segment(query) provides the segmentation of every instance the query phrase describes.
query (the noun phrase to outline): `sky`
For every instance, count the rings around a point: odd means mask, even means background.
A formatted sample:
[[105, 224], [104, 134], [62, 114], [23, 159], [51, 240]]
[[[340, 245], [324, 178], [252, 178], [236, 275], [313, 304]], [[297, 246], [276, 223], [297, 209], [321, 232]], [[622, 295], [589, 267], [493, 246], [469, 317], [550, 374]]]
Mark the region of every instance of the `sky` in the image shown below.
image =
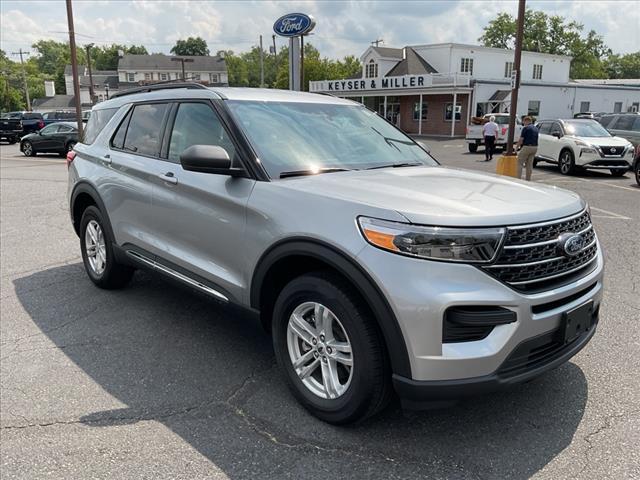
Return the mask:
[[[384, 39], [383, 45], [390, 47], [446, 42], [477, 44], [483, 27], [500, 12], [517, 13], [517, 0], [385, 1], [255, 1], [73, 0], [77, 44], [144, 44], [150, 53], [167, 53], [179, 38], [198, 35], [206, 40], [212, 53], [222, 49], [243, 52], [258, 44], [259, 35], [263, 35], [265, 48], [272, 43], [272, 25], [277, 18], [286, 13], [301, 12], [313, 15], [317, 24], [309, 41], [317, 47], [323, 56], [341, 58], [347, 55], [360, 56], [375, 39]], [[546, 13], [560, 15], [583, 24], [586, 31], [593, 29], [604, 37], [605, 43], [616, 53], [628, 53], [640, 50], [640, 0], [529, 0], [526, 6]], [[20, 48], [29, 51], [32, 43], [40, 39], [68, 40], [65, 2], [61, 0], [38, 1], [34, 0], [1, 0], [0, 5], [0, 48], [11, 54]], [[277, 37], [277, 46], [285, 45], [286, 39]]]

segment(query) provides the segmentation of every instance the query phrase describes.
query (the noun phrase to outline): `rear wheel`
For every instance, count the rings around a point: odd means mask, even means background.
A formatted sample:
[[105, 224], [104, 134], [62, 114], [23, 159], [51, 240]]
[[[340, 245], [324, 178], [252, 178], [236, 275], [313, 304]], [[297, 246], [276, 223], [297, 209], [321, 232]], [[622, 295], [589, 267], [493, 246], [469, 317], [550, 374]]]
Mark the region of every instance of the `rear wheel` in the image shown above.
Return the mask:
[[611, 169], [610, 172], [612, 176], [616, 177], [620, 177], [624, 176], [627, 172], [627, 170], [617, 169]]
[[32, 143], [27, 140], [25, 140], [22, 144], [21, 149], [24, 155], [27, 156], [35, 156], [36, 152], [32, 144]]
[[474, 153], [478, 150], [478, 144], [476, 143], [468, 143], [468, 148], [469, 152]]
[[636, 182], [640, 187], [640, 160], [637, 160], [635, 166], [634, 170]]
[[102, 213], [96, 206], [90, 206], [83, 212], [80, 228], [81, 251], [85, 269], [92, 282], [102, 289], [114, 289], [123, 287], [128, 283], [134, 272], [133, 268], [118, 263], [115, 257], [112, 244], [113, 240], [106, 229]]
[[561, 152], [559, 160], [559, 166], [561, 174], [565, 175], [569, 175], [575, 172], [575, 162], [573, 153], [569, 150], [566, 149]]
[[17, 142], [17, 138], [16, 137], [12, 137], [8, 139], [8, 143], [12, 145], [16, 143]]
[[273, 317], [273, 341], [277, 360], [294, 395], [312, 414], [329, 423], [342, 424], [359, 421], [376, 413], [386, 405], [390, 397], [390, 370], [381, 335], [369, 310], [352, 286], [340, 277], [329, 272], [316, 272], [304, 275], [290, 282], [281, 292], [276, 302]]

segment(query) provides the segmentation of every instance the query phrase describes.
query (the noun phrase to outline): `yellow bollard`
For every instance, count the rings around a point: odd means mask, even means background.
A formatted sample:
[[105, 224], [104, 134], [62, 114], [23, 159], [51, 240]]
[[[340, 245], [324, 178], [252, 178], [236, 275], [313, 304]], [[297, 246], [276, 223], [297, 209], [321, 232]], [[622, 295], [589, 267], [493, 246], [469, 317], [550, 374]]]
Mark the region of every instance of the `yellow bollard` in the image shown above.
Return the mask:
[[518, 171], [517, 159], [517, 155], [509, 155], [505, 154], [498, 158], [496, 166], [496, 173], [501, 175], [510, 176], [515, 178], [519, 178]]

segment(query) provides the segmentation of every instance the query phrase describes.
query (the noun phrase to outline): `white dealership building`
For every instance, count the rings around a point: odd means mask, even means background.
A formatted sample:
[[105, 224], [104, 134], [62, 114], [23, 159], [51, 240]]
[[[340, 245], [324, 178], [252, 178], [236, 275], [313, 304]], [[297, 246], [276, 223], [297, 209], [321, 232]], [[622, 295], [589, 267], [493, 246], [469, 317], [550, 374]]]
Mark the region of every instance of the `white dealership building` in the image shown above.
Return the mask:
[[[309, 82], [309, 91], [327, 93], [359, 101], [387, 118], [408, 133], [431, 135], [463, 135], [471, 117], [494, 112], [508, 112], [510, 107], [510, 93], [513, 70], [514, 51], [510, 50], [451, 43], [394, 48], [371, 46], [360, 57], [363, 67], [361, 74], [354, 78]], [[613, 81], [571, 80], [569, 76], [572, 57], [523, 51], [521, 65], [521, 87], [519, 92], [517, 116], [531, 115], [537, 118], [566, 118], [580, 112], [623, 112], [640, 110], [640, 80]]]

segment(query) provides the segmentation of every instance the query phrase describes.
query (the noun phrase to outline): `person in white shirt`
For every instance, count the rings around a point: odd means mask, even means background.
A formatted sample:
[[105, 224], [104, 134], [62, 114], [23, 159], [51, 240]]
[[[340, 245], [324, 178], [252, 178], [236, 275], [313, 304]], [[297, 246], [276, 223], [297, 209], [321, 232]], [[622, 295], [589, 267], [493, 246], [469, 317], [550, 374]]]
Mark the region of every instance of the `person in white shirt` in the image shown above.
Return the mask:
[[495, 116], [491, 116], [488, 122], [484, 124], [483, 129], [483, 133], [485, 145], [485, 161], [489, 161], [493, 159], [492, 158], [499, 129], [498, 123], [495, 123]]

